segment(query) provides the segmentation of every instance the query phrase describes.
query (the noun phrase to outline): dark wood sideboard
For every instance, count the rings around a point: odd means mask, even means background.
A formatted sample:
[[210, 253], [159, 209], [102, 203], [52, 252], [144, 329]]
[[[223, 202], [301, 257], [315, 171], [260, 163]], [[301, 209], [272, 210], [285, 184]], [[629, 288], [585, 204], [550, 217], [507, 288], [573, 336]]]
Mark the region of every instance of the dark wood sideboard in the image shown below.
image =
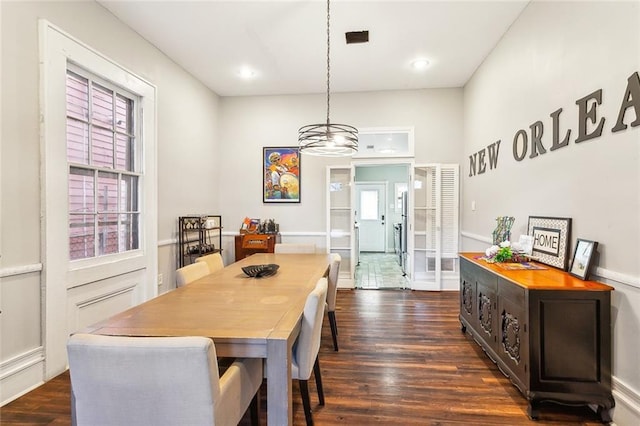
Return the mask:
[[460, 320], [463, 332], [469, 332], [473, 338], [528, 400], [528, 414], [533, 420], [538, 417], [541, 402], [547, 401], [572, 405], [597, 405], [602, 422], [611, 422], [610, 409], [615, 405], [611, 390], [611, 287], [595, 281], [583, 281], [553, 267], [542, 270], [508, 270], [480, 259], [483, 253], [460, 253]]
[[274, 253], [275, 244], [280, 242], [281, 240], [280, 234], [242, 234], [235, 236], [235, 260], [236, 262], [256, 253]]

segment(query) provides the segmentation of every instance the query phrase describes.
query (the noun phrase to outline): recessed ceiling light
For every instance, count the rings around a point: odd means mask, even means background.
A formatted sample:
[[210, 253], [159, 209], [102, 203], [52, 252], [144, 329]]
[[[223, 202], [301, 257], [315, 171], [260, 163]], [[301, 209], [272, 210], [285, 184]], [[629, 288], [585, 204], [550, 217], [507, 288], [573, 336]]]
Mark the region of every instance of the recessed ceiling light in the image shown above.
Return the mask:
[[246, 79], [250, 79], [256, 76], [256, 72], [253, 70], [247, 67], [242, 67], [238, 73], [241, 78]]
[[429, 66], [430, 62], [428, 59], [416, 59], [418, 60], [414, 60], [411, 64], [412, 68], [416, 69], [417, 70], [421, 70], [425, 69]]

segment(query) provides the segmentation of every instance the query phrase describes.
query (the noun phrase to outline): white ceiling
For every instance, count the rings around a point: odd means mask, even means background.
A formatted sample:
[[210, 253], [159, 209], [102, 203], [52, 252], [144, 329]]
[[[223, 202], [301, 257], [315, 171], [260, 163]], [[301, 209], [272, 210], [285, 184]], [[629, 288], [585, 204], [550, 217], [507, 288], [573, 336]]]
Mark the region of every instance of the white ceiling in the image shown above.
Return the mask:
[[[326, 93], [326, 2], [321, 0], [255, 1], [140, 1], [98, 1], [112, 13], [219, 95], [226, 96]], [[529, 0], [480, 1], [403, 1], [331, 0], [331, 92], [460, 87], [465, 84], [527, 4]], [[346, 45], [344, 32], [370, 30], [370, 43]], [[409, 65], [418, 57], [426, 57], [432, 62], [426, 70], [418, 72]], [[237, 75], [242, 67], [249, 67], [257, 72], [252, 80], [243, 80]]]

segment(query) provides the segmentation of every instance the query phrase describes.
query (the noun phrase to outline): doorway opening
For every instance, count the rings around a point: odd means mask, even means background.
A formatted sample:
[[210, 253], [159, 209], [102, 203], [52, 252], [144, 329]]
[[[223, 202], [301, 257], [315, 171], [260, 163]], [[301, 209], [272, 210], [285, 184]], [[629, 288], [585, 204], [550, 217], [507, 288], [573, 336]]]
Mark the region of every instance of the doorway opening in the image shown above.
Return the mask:
[[403, 289], [410, 288], [409, 282], [406, 276], [403, 272], [394, 254], [388, 253], [361, 252], [359, 262], [356, 266], [355, 283], [355, 287], [359, 289]]
[[410, 283], [407, 276], [406, 263], [407, 250], [406, 246], [407, 236], [407, 190], [410, 180], [410, 172], [411, 168], [409, 163], [391, 163], [381, 162], [381, 164], [355, 164], [355, 224], [358, 229], [358, 239], [356, 246], [358, 262], [355, 269], [355, 287], [365, 289], [384, 289], [394, 288], [399, 289], [410, 288]]

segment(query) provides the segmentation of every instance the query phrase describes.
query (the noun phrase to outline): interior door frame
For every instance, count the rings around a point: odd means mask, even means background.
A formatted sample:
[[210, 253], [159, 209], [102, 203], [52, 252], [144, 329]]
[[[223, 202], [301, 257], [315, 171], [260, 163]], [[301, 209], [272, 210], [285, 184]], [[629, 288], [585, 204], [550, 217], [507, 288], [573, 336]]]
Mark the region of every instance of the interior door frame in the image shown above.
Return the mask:
[[[406, 275], [411, 287], [413, 282], [413, 256], [414, 242], [413, 227], [414, 219], [412, 185], [414, 179], [413, 172], [415, 165], [414, 157], [410, 158], [386, 158], [364, 159], [353, 159], [351, 162], [352, 176], [353, 180], [352, 184], [355, 184], [355, 169], [359, 166], [374, 166], [405, 165], [407, 168], [409, 189], [407, 193], [408, 200], [407, 237]], [[352, 194], [351, 212], [351, 216], [355, 222], [355, 190]], [[353, 244], [351, 256], [354, 257], [355, 244]]]

